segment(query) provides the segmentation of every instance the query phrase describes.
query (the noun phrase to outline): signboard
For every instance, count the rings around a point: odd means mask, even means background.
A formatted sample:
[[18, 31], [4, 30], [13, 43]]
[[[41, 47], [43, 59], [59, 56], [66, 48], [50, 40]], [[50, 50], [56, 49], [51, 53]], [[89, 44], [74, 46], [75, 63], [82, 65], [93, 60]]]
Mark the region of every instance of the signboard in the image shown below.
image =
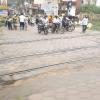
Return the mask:
[[0, 0], [0, 5], [7, 6], [7, 0]]
[[42, 4], [41, 7], [41, 9], [43, 9], [47, 15], [52, 15], [52, 4]]
[[32, 8], [35, 9], [39, 9], [41, 6], [42, 5], [36, 4], [32, 4]]
[[78, 0], [61, 0], [64, 1], [73, 1], [74, 2]]
[[52, 8], [54, 12], [53, 14], [56, 15], [58, 15], [58, 11], [59, 7], [58, 9], [58, 4], [54, 4]]
[[7, 0], [0, 0], [0, 9], [2, 9], [3, 10], [8, 8], [7, 5]]
[[34, 0], [34, 4], [44, 4], [45, 2], [45, 0]]
[[75, 16], [76, 8], [77, 7], [72, 6], [72, 8], [68, 10], [68, 15], [71, 16]]
[[7, 15], [8, 13], [8, 11], [6, 10], [0, 10], [0, 15]]
[[58, 4], [48, 3], [50, 4], [43, 4], [41, 5], [41, 9], [43, 9], [47, 15], [58, 15]]
[[7, 15], [8, 13], [7, 8], [8, 10], [7, 4], [7, 0], [0, 0], [0, 15]]

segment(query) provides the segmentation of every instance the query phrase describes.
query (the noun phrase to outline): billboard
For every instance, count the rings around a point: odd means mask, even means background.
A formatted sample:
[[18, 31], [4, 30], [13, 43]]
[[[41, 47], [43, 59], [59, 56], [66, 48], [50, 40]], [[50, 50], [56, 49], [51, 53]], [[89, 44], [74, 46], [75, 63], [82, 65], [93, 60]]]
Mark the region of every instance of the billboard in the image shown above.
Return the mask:
[[0, 15], [7, 15], [8, 13], [8, 11], [6, 10], [0, 10]]
[[0, 5], [7, 6], [7, 0], [0, 0]]
[[58, 4], [48, 3], [50, 4], [43, 4], [41, 5], [41, 9], [43, 9], [47, 15], [58, 15]]
[[73, 1], [74, 2], [78, 0], [61, 0], [64, 1]]
[[8, 10], [7, 1], [8, 0], [0, 0], [0, 15], [7, 15], [8, 13], [7, 8]]
[[4, 10], [8, 9], [7, 4], [7, 0], [0, 0], [0, 10]]

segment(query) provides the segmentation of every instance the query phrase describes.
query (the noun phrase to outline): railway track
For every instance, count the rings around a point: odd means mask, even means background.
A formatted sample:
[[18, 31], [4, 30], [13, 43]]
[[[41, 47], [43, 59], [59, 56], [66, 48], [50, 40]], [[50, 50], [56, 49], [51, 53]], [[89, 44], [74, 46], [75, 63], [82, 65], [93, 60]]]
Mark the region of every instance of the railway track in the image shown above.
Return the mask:
[[[55, 54], [60, 53], [65, 53], [77, 51], [83, 50], [90, 49], [100, 48], [100, 44], [96, 44], [98, 45], [89, 46], [83, 47], [85, 46], [81, 47], [78, 47], [70, 49], [70, 48], [59, 49], [55, 51], [54, 50], [47, 52], [40, 52], [32, 54], [20, 56], [12, 57], [1, 58], [0, 60], [0, 64], [4, 63], [8, 63], [14, 61], [24, 58], [33, 57], [40, 57], [42, 56]], [[87, 61], [91, 59], [92, 61], [94, 58], [98, 58], [99, 59], [100, 57], [94, 56], [95, 57], [91, 56], [93, 57], [78, 59], [79, 60], [74, 60], [62, 62], [53, 64], [45, 65], [32, 68], [27, 69], [14, 72], [3, 74], [0, 75], [0, 80], [1, 78], [0, 84], [4, 84], [5, 82], [3, 79], [2, 81], [3, 77], [7, 76], [11, 77], [11, 80], [10, 81], [14, 80], [13, 81], [19, 80], [17, 79], [12, 78], [16, 75], [20, 75], [25, 73], [27, 74], [31, 72], [33, 73], [37, 70], [40, 70], [46, 68], [50, 68], [54, 66], [58, 66], [72, 63], [76, 63], [82, 61]], [[28, 43], [39, 42], [52, 40], [63, 39], [69, 39], [78, 38], [90, 36], [94, 36], [96, 35], [97, 37], [97, 34], [93, 35], [82, 35], [78, 36], [64, 37], [51, 38], [47, 39], [42, 39], [27, 41], [10, 42], [8, 42], [0, 43], [0, 46], [4, 45], [8, 45], [19, 44]], [[22, 79], [26, 77], [22, 77], [21, 79]]]
[[53, 50], [49, 52], [40, 53], [42, 52], [38, 53], [40, 52], [36, 53], [27, 55], [12, 57], [8, 57], [0, 59], [0, 64], [12, 61], [15, 61], [19, 59], [31, 57], [36, 57], [48, 55], [59, 53], [66, 53], [76, 51], [83, 50], [91, 48], [92, 49], [96, 48], [100, 48], [100, 44], [92, 46], [81, 47], [75, 48], [69, 49], [71, 48], [67, 49], [69, 48], [61, 49], [54, 51]]
[[[23, 77], [19, 79], [17, 79], [17, 80], [13, 78], [14, 75], [20, 75], [24, 73], [28, 73], [33, 72], [34, 74], [34, 71], [46, 68], [49, 68], [55, 66], [59, 66], [67, 64], [71, 64], [83, 61], [87, 61], [96, 59], [100, 59], [99, 55], [98, 57], [96, 56], [92, 56], [94, 57], [84, 58], [83, 58], [76, 60], [67, 61], [53, 64], [41, 66], [37, 68], [37, 67], [25, 70], [13, 72], [12, 73], [8, 73], [0, 75], [0, 80], [1, 78], [0, 84], [2, 85], [6, 84], [7, 86], [6, 82], [9, 83], [6, 81], [2, 80], [3, 77], [7, 76], [11, 77], [11, 80], [9, 81], [13, 81], [13, 82], [18, 80], [26, 78], [27, 77]], [[100, 62], [99, 61], [99, 63], [100, 63]]]
[[65, 39], [69, 39], [78, 38], [91, 36], [95, 36], [99, 35], [100, 37], [100, 34], [86, 35], [88, 34], [84, 35], [74, 36], [67, 37], [69, 36], [63, 37], [50, 38], [40, 39], [39, 39], [27, 41], [23, 41], [13, 42], [2, 42], [1, 41], [0, 46], [5, 45], [11, 45], [18, 44], [29, 43], [38, 42], [47, 41], [54, 40]]
[[[41, 66], [36, 67], [27, 69], [14, 72], [10, 73], [2, 74], [0, 76], [1, 81], [2, 80], [1, 82], [1, 84], [3, 80], [2, 79], [2, 78], [6, 76], [7, 78], [7, 76], [12, 78], [11, 79], [10, 82], [11, 80], [15, 81], [19, 79], [14, 79], [13, 76], [22, 75], [23, 77], [20, 79], [27, 78], [25, 77], [21, 74], [25, 74], [23, 73], [27, 74], [31, 73], [29, 72], [33, 73], [38, 70], [40, 70], [44, 68], [49, 68], [54, 66], [65, 65], [63, 64], [68, 64], [72, 63], [70, 64], [83, 61], [87, 61], [91, 59], [91, 60], [95, 58], [100, 58], [100, 57], [94, 56], [95, 57], [84, 58], [76, 60], [72, 60], [64, 62], [63, 62], [52, 64]], [[88, 48], [92, 49], [95, 48], [93, 49], [98, 48], [100, 48], [100, 45], [96, 45], [98, 46], [92, 46], [77, 48], [71, 49], [67, 50], [69, 49], [66, 50], [66, 49], [59, 51], [46, 52], [46, 53], [31, 55], [23, 56], [23, 58], [31, 56], [34, 57], [35, 55], [35, 57], [47, 55], [59, 53], [63, 53], [72, 52], [74, 51], [88, 49]], [[22, 55], [21, 57], [13, 58], [11, 58], [0, 60], [0, 64], [4, 62], [2, 61], [6, 62], [11, 61], [15, 61], [21, 59], [22, 59]], [[4, 82], [5, 84], [5, 81]]]

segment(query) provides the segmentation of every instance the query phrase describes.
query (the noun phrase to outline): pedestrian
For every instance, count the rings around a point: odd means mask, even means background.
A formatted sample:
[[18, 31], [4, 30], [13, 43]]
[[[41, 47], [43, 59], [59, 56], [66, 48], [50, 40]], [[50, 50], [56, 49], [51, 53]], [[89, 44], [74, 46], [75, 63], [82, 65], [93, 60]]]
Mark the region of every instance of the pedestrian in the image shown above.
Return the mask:
[[28, 22], [28, 18], [26, 16], [25, 23], [25, 31], [27, 31]]
[[10, 15], [7, 22], [8, 30], [12, 30], [12, 21], [13, 21], [11, 16]]
[[7, 27], [8, 23], [8, 18], [6, 18], [5, 23], [5, 27]]
[[16, 14], [13, 18], [13, 29], [16, 30], [17, 30], [17, 18]]
[[85, 16], [82, 21], [82, 31], [83, 33], [86, 32], [88, 23], [89, 21], [87, 16]]
[[20, 30], [24, 30], [25, 26], [25, 22], [26, 18], [23, 14], [22, 12], [19, 18], [20, 22]]
[[36, 26], [39, 22], [39, 16], [37, 14], [36, 19]]

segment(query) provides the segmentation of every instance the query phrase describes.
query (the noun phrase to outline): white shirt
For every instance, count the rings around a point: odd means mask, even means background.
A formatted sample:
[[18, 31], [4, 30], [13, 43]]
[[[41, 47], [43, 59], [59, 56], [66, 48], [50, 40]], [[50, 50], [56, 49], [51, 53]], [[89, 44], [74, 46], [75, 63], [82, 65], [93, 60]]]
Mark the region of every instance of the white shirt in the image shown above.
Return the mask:
[[46, 18], [43, 18], [42, 21], [44, 24], [48, 24], [48, 18], [44, 19]]
[[88, 25], [88, 18], [84, 18], [82, 21], [82, 25]]
[[53, 21], [54, 24], [58, 23], [58, 19], [54, 18]]
[[60, 23], [62, 22], [59, 17], [58, 19], [57, 17], [57, 23], [61, 24]]
[[26, 18], [24, 15], [22, 15], [18, 18], [20, 18], [20, 22], [25, 22]]
[[66, 19], [67, 20], [69, 21], [70, 20], [67, 16]]

